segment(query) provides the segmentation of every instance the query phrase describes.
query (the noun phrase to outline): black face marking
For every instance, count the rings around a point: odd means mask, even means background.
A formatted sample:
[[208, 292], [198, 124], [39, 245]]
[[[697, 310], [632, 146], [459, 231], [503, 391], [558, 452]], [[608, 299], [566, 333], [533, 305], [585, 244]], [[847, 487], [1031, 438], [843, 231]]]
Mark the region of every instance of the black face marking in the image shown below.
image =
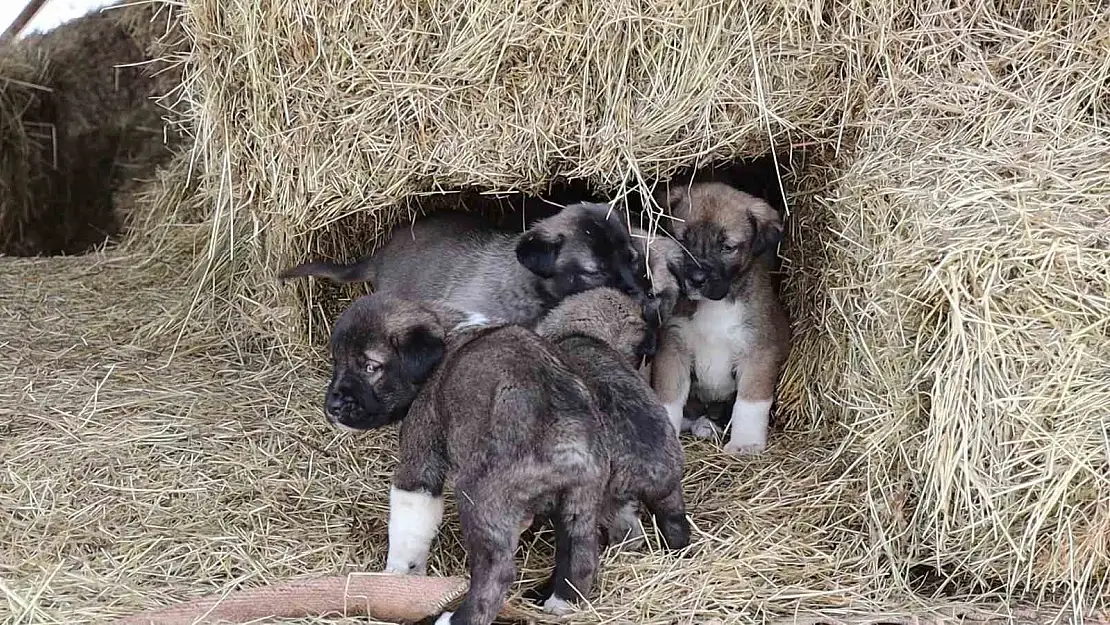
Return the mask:
[[592, 258], [598, 265], [596, 273], [588, 274], [581, 268], [577, 271], [579, 280], [575, 293], [603, 286], [617, 289], [632, 297], [642, 304], [646, 300], [651, 289], [646, 274], [646, 267], [636, 253], [630, 233], [616, 214], [603, 209], [585, 211], [579, 218], [579, 230], [583, 234]]
[[697, 222], [689, 225], [683, 233], [682, 242], [688, 253], [682, 270], [684, 286], [688, 293], [696, 293], [710, 300], [721, 300], [727, 295], [734, 280], [751, 265], [751, 256], [748, 242], [730, 240], [722, 226], [712, 222]]
[[[382, 309], [377, 300], [358, 301], [345, 311], [336, 322], [331, 341], [333, 372], [325, 397], [325, 411], [329, 422], [357, 430], [375, 429], [402, 419], [422, 384], [442, 359], [443, 343], [426, 328], [418, 325], [401, 338], [392, 340], [376, 335], [374, 329], [382, 326], [374, 322], [392, 313]], [[373, 346], [384, 357], [374, 372], [368, 371], [366, 352]]]

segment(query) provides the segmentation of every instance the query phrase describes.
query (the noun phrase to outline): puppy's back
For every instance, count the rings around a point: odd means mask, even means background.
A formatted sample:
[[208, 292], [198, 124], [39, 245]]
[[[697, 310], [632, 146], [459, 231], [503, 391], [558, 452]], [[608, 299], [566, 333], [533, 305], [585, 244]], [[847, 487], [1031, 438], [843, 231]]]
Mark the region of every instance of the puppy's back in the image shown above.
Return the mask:
[[519, 458], [523, 449], [535, 450], [548, 459], [560, 449], [571, 449], [583, 454], [594, 454], [597, 425], [596, 407], [587, 387], [560, 359], [552, 347], [528, 330], [512, 325], [490, 330], [449, 353], [436, 376], [436, 407], [451, 434], [448, 438], [452, 457], [467, 457], [470, 463], [485, 464], [508, 458]]

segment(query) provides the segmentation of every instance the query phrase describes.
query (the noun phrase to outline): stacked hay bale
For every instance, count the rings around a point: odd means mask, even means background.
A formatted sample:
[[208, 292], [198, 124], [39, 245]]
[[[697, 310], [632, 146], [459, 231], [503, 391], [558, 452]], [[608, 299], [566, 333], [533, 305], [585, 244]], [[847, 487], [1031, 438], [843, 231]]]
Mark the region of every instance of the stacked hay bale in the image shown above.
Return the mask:
[[65, 24], [45, 34], [29, 36], [5, 46], [0, 57], [0, 141], [5, 151], [0, 171], [0, 254], [25, 255], [80, 253], [118, 234], [125, 218], [116, 209], [113, 194], [135, 178], [147, 175], [169, 155], [168, 140], [175, 135], [164, 130], [161, 107], [150, 98], [174, 80], [168, 77], [156, 81], [146, 66], [158, 32], [152, 7], [145, 5], [97, 13]]
[[[600, 194], [615, 194], [714, 160], [800, 152], [802, 165], [789, 175], [791, 205], [784, 294], [795, 318], [797, 341], [784, 379], [781, 414], [793, 444], [828, 448], [828, 463], [791, 460], [774, 479], [783, 492], [779, 516], [796, 520], [789, 541], [833, 541], [831, 527], [843, 522], [854, 539], [805, 555], [787, 548], [756, 559], [769, 585], [721, 578], [741, 572], [735, 550], [683, 571], [656, 561], [633, 574], [606, 577], [605, 597], [651, 604], [652, 617], [681, 600], [640, 590], [636, 579], [717, 581], [711, 600], [737, 611], [800, 580], [837, 579], [874, 599], [911, 589], [970, 598], [1051, 599], [1083, 611], [1105, 605], [1110, 564], [1110, 430], [1109, 225], [1103, 200], [1110, 184], [1106, 89], [1110, 17], [1094, 5], [980, 0], [957, 8], [910, 0], [885, 5], [849, 0], [817, 4], [779, 0], [761, 4], [604, 1], [600, 3], [484, 2], [377, 3], [372, 13], [357, 3], [275, 2], [241, 11], [212, 0], [190, 0], [185, 17], [193, 48], [187, 84], [209, 205], [207, 250], [191, 278], [214, 319], [232, 329], [301, 346], [329, 322], [311, 283], [278, 286], [275, 271], [314, 255], [351, 260], [418, 207], [421, 195], [460, 188], [543, 193], [554, 180], [583, 180]], [[711, 518], [735, 530], [726, 502], [699, 490], [691, 509], [714, 502]], [[734, 505], [766, 496], [745, 484]], [[805, 604], [837, 603], [832, 588]], [[782, 529], [754, 526], [747, 533]]]
[[860, 15], [887, 34], [872, 59], [881, 66], [862, 103], [863, 127], [856, 154], [821, 207], [828, 228], [814, 232], [803, 217], [792, 230], [809, 252], [796, 257], [792, 296], [801, 332], [787, 382], [789, 410], [799, 422], [838, 428], [846, 439], [843, 453], [867, 459], [862, 468], [875, 494], [873, 526], [884, 529], [892, 493], [903, 491], [912, 498], [903, 535], [883, 535], [907, 563], [931, 566], [958, 588], [981, 588], [1036, 598], [1062, 594], [1077, 606], [1104, 605], [1110, 589], [1110, 467], [1110, 219], [1105, 200], [1110, 189], [1110, 103], [1108, 99], [1110, 13], [1091, 6], [1066, 9], [1040, 4], [977, 3], [973, 10], [934, 12], [918, 6], [901, 20]]

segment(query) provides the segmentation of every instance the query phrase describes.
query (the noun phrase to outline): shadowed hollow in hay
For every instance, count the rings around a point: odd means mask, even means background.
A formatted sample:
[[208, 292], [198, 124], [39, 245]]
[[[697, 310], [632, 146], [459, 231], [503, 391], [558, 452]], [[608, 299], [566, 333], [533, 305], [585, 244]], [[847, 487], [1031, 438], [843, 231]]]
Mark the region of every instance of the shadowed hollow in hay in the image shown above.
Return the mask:
[[0, 144], [4, 150], [0, 174], [0, 255], [78, 254], [115, 236], [121, 230], [122, 218], [114, 206], [112, 194], [134, 178], [149, 175], [167, 153], [160, 107], [149, 98], [155, 94], [154, 81], [144, 65], [157, 29], [137, 27], [150, 21], [154, 12], [147, 6], [111, 10], [66, 23], [47, 33], [32, 35], [5, 46], [0, 58]]

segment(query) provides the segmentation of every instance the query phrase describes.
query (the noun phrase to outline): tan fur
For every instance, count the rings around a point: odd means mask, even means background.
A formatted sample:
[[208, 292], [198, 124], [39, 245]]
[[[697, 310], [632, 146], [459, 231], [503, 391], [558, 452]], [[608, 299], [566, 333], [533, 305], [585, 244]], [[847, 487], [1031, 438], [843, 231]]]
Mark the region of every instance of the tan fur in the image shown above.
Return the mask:
[[[676, 428], [695, 429], [695, 434], [706, 435], [708, 421], [683, 422], [683, 408], [691, 397], [707, 402], [728, 401], [735, 394], [727, 451], [758, 454], [765, 447], [767, 412], [772, 402], [777, 379], [789, 349], [790, 333], [788, 317], [776, 294], [771, 274], [775, 248], [783, 226], [775, 210], [762, 200], [720, 183], [700, 183], [666, 190], [661, 196], [672, 216], [680, 220], [674, 228], [676, 236], [690, 255], [681, 273], [694, 310], [688, 314], [675, 314], [667, 324], [652, 369], [652, 383]], [[696, 272], [708, 273], [707, 282], [701, 286], [689, 281]], [[726, 291], [720, 283], [727, 278]]]

